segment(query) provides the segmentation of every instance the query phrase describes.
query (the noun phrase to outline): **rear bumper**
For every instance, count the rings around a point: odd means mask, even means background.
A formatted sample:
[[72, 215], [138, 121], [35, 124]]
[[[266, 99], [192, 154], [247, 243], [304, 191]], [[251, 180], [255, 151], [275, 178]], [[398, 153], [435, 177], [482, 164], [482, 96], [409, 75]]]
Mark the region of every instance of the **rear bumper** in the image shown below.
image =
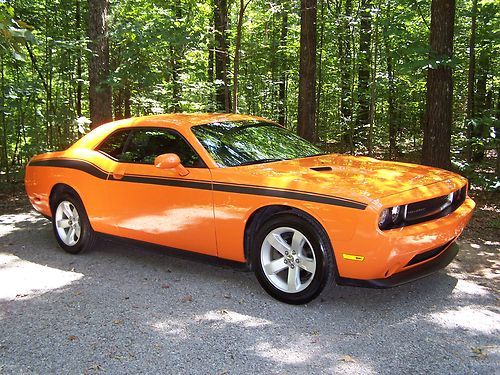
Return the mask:
[[455, 257], [459, 251], [459, 247], [454, 241], [436, 257], [420, 265], [415, 266], [407, 270], [396, 273], [391, 276], [386, 278], [366, 280], [346, 278], [338, 276], [336, 280], [339, 285], [354, 286], [374, 288], [389, 288], [394, 287], [420, 279], [446, 267]]

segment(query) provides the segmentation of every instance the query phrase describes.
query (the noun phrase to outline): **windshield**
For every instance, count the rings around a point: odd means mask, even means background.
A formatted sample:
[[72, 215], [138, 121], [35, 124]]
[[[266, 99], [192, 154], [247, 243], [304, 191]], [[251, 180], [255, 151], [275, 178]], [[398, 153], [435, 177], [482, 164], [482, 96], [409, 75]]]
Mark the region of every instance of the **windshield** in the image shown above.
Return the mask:
[[254, 164], [313, 156], [325, 154], [320, 149], [278, 125], [272, 123], [257, 121], [240, 121], [238, 122], [217, 122], [209, 124], [195, 126], [191, 128], [193, 132], [201, 143], [207, 150], [218, 165], [224, 167]]

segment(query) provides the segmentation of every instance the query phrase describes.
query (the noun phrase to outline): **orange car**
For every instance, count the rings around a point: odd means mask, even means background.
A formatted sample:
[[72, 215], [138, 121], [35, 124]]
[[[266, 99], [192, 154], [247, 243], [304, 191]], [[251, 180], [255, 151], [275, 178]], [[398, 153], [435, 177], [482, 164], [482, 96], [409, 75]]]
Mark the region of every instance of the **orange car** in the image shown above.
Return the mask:
[[103, 125], [92, 131], [65, 151], [44, 154], [33, 157], [27, 168], [25, 181], [27, 193], [34, 208], [52, 220], [54, 233], [61, 248], [73, 254], [92, 248], [97, 234], [106, 234], [250, 264], [264, 289], [275, 298], [291, 304], [305, 303], [316, 297], [333, 276], [338, 284], [381, 287], [390, 287], [420, 278], [448, 265], [458, 252], [456, 241], [470, 218], [475, 205], [467, 195], [467, 180], [458, 175], [444, 170], [410, 164], [381, 161], [370, 158], [327, 154], [275, 123], [258, 117], [219, 114], [201, 115], [176, 114], [127, 119]]

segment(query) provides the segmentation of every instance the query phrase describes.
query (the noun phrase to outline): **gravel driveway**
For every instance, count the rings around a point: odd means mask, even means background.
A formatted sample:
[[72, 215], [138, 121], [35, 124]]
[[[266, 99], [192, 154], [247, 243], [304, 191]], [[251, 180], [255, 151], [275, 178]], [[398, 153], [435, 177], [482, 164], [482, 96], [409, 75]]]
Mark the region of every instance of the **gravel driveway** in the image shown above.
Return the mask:
[[[499, 371], [500, 313], [494, 265], [498, 265], [498, 245], [464, 243], [459, 258], [446, 270], [412, 284], [388, 290], [379, 290], [332, 286], [310, 305], [290, 306], [273, 300], [259, 286], [252, 273], [226, 265], [176, 257], [161, 251], [102, 241], [94, 251], [78, 256], [67, 255], [56, 244], [49, 222], [36, 213], [24, 209], [0, 216], [0, 373], [10, 374], [29, 373], [137, 373], [194, 374], [287, 373], [398, 374], [408, 373], [491, 374]], [[487, 265], [471, 267], [468, 262], [479, 257]]]

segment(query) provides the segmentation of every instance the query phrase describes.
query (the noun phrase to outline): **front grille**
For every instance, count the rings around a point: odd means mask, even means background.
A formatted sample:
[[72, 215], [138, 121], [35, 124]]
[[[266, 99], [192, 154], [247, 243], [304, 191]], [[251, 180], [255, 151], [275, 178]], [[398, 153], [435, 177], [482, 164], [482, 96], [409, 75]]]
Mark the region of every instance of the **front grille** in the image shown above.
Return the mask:
[[458, 190], [447, 195], [431, 199], [410, 204], [407, 205], [405, 218], [404, 219], [405, 225], [409, 225], [431, 220], [446, 216], [453, 212], [465, 201], [466, 195], [466, 185]]
[[451, 241], [437, 248], [418, 254], [411, 259], [405, 266], [406, 267], [420, 263], [432, 258], [436, 256], [442, 252], [444, 250], [449, 247], [449, 245], [454, 241]]

